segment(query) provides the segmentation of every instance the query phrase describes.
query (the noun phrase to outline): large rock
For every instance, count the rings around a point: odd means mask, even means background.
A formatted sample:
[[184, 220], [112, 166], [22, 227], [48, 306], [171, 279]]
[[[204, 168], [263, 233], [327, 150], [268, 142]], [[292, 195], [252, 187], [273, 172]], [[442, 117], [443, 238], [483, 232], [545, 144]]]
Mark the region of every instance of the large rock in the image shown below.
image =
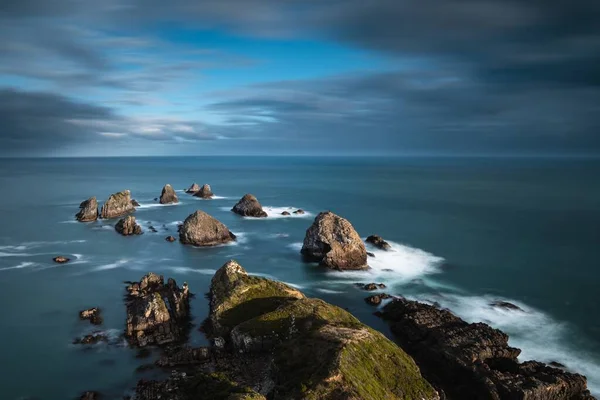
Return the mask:
[[170, 184], [168, 184], [163, 187], [160, 198], [159, 200], [160, 204], [171, 204], [178, 203], [179, 201], [175, 191]]
[[223, 224], [203, 211], [199, 210], [187, 217], [183, 224], [179, 229], [179, 238], [181, 243], [199, 246], [212, 246], [229, 242], [235, 240], [235, 235]]
[[580, 375], [563, 371], [535, 361], [520, 363], [516, 360], [521, 350], [509, 346], [507, 334], [482, 323], [469, 324], [446, 310], [442, 310], [433, 306], [399, 298], [384, 306], [381, 316], [390, 322], [392, 332], [396, 335], [404, 349], [415, 358], [428, 380], [438, 387], [442, 388], [450, 398], [463, 399], [526, 400], [584, 400], [593, 399], [586, 388], [586, 378]]
[[320, 262], [320, 264], [332, 269], [339, 270], [357, 270], [368, 269], [366, 248], [360, 237], [348, 220], [328, 211], [326, 212], [321, 212], [315, 219], [313, 223], [306, 233], [301, 252], [308, 260]]
[[132, 283], [127, 288], [127, 315], [125, 336], [132, 345], [143, 347], [150, 344], [160, 345], [179, 341], [183, 339], [189, 322], [189, 290], [185, 282], [180, 289], [172, 278], [165, 285], [163, 277], [150, 272], [139, 282]]
[[214, 195], [209, 184], [204, 184], [199, 190], [195, 192], [194, 196], [197, 197], [207, 199], [214, 197]]
[[128, 216], [119, 220], [115, 226], [115, 230], [119, 233], [124, 236], [135, 235], [139, 235], [143, 233], [141, 226], [137, 224], [136, 220], [134, 216]]
[[243, 216], [261, 218], [267, 217], [267, 213], [263, 210], [261, 205], [255, 196], [251, 194], [245, 194], [232, 209], [233, 212]]
[[439, 399], [438, 394], [422, 376], [414, 361], [397, 346], [383, 335], [363, 324], [345, 310], [318, 299], [309, 299], [297, 290], [285, 284], [263, 278], [251, 276], [235, 261], [230, 261], [217, 271], [211, 283], [211, 305], [210, 318], [212, 329], [208, 331], [212, 336], [219, 335], [225, 339], [225, 347], [233, 354], [246, 354], [264, 361], [264, 375], [261, 380], [271, 382], [271, 386], [263, 386], [261, 393], [268, 398], [295, 399], [362, 399], [369, 400], [392, 399]]
[[194, 183], [187, 189], [186, 193], [193, 194], [194, 194], [200, 190], [200, 186], [196, 183]]
[[124, 191], [112, 194], [103, 205], [101, 211], [100, 217], [104, 219], [116, 218], [135, 211], [135, 207], [131, 204], [131, 195], [129, 189]]
[[96, 197], [92, 197], [87, 200], [83, 201], [80, 205], [80, 211], [76, 215], [76, 219], [81, 222], [87, 222], [96, 221], [98, 218], [98, 205]]

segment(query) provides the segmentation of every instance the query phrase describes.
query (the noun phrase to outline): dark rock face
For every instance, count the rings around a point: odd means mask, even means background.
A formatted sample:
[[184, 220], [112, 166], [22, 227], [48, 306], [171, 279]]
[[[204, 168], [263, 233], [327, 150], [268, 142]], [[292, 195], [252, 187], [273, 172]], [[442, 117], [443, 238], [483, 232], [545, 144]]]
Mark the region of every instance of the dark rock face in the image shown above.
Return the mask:
[[102, 324], [103, 320], [101, 315], [101, 311], [98, 307], [94, 307], [92, 308], [80, 311], [79, 316], [80, 320], [89, 320], [91, 324], [95, 325], [99, 325]]
[[381, 237], [377, 235], [370, 235], [366, 240], [367, 243], [369, 243], [378, 248], [386, 251], [391, 249], [391, 245], [387, 242]]
[[403, 299], [396, 299], [384, 307], [381, 316], [389, 322], [392, 330], [406, 351], [413, 356], [422, 369], [425, 376], [434, 386], [443, 389], [450, 398], [464, 399], [525, 400], [586, 400], [593, 399], [586, 388], [586, 378], [580, 375], [563, 371], [535, 361], [520, 363], [516, 360], [521, 350], [508, 346], [508, 335], [483, 323], [469, 324], [447, 311], [429, 305]]
[[163, 188], [161, 193], [160, 200], [159, 199], [160, 204], [171, 204], [178, 203], [179, 201], [175, 191], [170, 184], [166, 184]]
[[58, 257], [54, 257], [53, 260], [56, 263], [63, 264], [69, 262], [70, 260], [71, 259], [63, 256], [56, 256]]
[[507, 310], [518, 311], [523, 311], [521, 308], [516, 305], [509, 302], [503, 301], [496, 301], [489, 304], [493, 307], [502, 308]]
[[214, 195], [209, 184], [205, 184], [193, 195], [196, 197], [207, 199], [214, 197]]
[[86, 391], [80, 396], [79, 400], [98, 400], [101, 398], [99, 393], [94, 391]]
[[188, 216], [179, 230], [179, 238], [181, 243], [185, 244], [189, 244], [197, 246], [212, 246], [229, 242], [235, 240], [235, 235], [223, 224], [203, 211], [199, 210]]
[[186, 191], [186, 193], [191, 194], [197, 193], [200, 189], [200, 187], [197, 183], [193, 183]]
[[118, 221], [119, 222], [115, 226], [115, 230], [119, 233], [124, 236], [135, 235], [139, 235], [143, 233], [141, 228], [139, 224], [138, 225], [134, 216], [128, 216]]
[[367, 284], [357, 283], [354, 285], [361, 289], [367, 291], [374, 291], [380, 289], [385, 289], [386, 285], [382, 283], [369, 283]]
[[124, 215], [135, 211], [135, 209], [131, 202], [131, 195], [129, 190], [125, 190], [111, 195], [109, 197], [102, 207], [100, 217], [104, 219], [109, 219], [119, 217]]
[[261, 205], [255, 196], [251, 194], [244, 195], [232, 209], [233, 212], [240, 215], [249, 217], [262, 218], [267, 217], [267, 213], [263, 210]]
[[184, 338], [189, 319], [189, 290], [185, 282], [180, 289], [174, 280], [170, 278], [165, 285], [163, 277], [149, 272], [140, 282], [133, 283], [127, 286], [127, 316], [125, 336], [132, 345], [142, 347], [151, 344], [160, 345], [179, 341]]
[[376, 294], [365, 298], [365, 302], [370, 305], [377, 306], [381, 304], [384, 299], [388, 299], [393, 297], [385, 293], [381, 293], [383, 294]]
[[315, 219], [311, 227], [307, 231], [301, 252], [309, 261], [318, 261], [322, 265], [335, 270], [357, 270], [368, 269], [366, 248], [360, 237], [348, 220], [328, 211], [326, 212], [321, 212]]
[[164, 239], [169, 242], [173, 242], [176, 241], [176, 238], [172, 236], [169, 236]]
[[76, 219], [81, 222], [87, 222], [96, 221], [98, 218], [98, 205], [96, 197], [92, 197], [87, 200], [83, 201], [79, 206], [80, 210], [76, 215]]

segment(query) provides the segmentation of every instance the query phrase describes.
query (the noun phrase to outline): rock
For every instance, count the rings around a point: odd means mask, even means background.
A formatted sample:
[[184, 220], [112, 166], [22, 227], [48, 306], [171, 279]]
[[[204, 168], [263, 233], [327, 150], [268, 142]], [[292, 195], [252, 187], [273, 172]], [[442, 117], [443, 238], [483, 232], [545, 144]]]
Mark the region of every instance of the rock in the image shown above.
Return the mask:
[[489, 304], [489, 305], [493, 307], [502, 308], [507, 310], [518, 311], [524, 311], [520, 307], [514, 304], [504, 301], [495, 301]]
[[251, 194], [244, 195], [232, 209], [233, 212], [240, 215], [250, 217], [262, 218], [267, 217], [267, 213], [263, 210], [261, 205], [255, 196]]
[[136, 221], [135, 217], [131, 216], [128, 216], [119, 220], [115, 226], [115, 230], [124, 236], [135, 235], [139, 235], [143, 233], [140, 225]]
[[70, 258], [69, 258], [62, 256], [56, 256], [58, 257], [54, 257], [53, 260], [56, 264], [57, 263], [61, 264], [66, 263], [70, 261]]
[[167, 367], [170, 368], [180, 366], [184, 366], [209, 363], [212, 359], [211, 348], [207, 347], [201, 347], [195, 348], [186, 346], [170, 354], [164, 354], [155, 364], [163, 368]]
[[289, 216], [291, 215], [288, 211], [284, 211], [280, 214], [285, 216]]
[[381, 237], [377, 235], [370, 235], [366, 240], [367, 243], [369, 243], [378, 248], [387, 251], [391, 249], [391, 245], [387, 242]]
[[382, 300], [391, 298], [393, 297], [385, 293], [381, 293], [383, 294], [378, 294], [370, 296], [366, 298], [365, 297], [365, 302], [368, 304], [376, 306], [381, 304]]
[[371, 252], [367, 252], [367, 256], [371, 257], [375, 257], [375, 254]]
[[159, 204], [172, 204], [177, 203], [179, 202], [176, 194], [174, 190], [171, 185], [168, 184], [163, 187], [159, 202], [161, 203]]
[[301, 209], [299, 209], [293, 212], [293, 213], [297, 215], [301, 215], [305, 214], [305, 211]]
[[169, 242], [173, 242], [176, 241], [176, 238], [172, 236], [167, 236], [165, 240]]
[[593, 399], [587, 390], [585, 377], [550, 367], [534, 361], [519, 363], [517, 358], [521, 350], [509, 346], [506, 334], [483, 323], [468, 324], [447, 310], [443, 310], [427, 304], [397, 298], [383, 308], [382, 317], [390, 323], [391, 329], [405, 350], [415, 358], [427, 379], [446, 393], [450, 398], [465, 399], [501, 399], [552, 400]]
[[179, 231], [179, 238], [181, 243], [185, 244], [189, 244], [197, 246], [212, 246], [229, 242], [235, 240], [235, 235], [223, 224], [203, 211], [199, 210], [187, 217]]
[[80, 320], [89, 320], [91, 324], [95, 325], [99, 325], [102, 324], [103, 320], [100, 309], [96, 307], [80, 311], [79, 316]]
[[78, 400], [98, 400], [101, 398], [99, 393], [94, 391], [87, 391], [83, 393], [82, 393]]
[[159, 232], [158, 231], [155, 227], [151, 225], [148, 229], [152, 232], [155, 233]]
[[320, 262], [320, 264], [329, 268], [337, 270], [361, 270], [368, 269], [367, 260], [366, 248], [360, 237], [348, 220], [328, 211], [326, 212], [321, 212], [315, 219], [312, 225], [306, 232], [306, 234], [301, 252], [307, 260]]
[[551, 366], [557, 368], [565, 369], [567, 367], [563, 364], [555, 361], [552, 361], [548, 364]]
[[134, 207], [131, 203], [131, 195], [129, 190], [125, 190], [111, 195], [109, 197], [102, 207], [100, 217], [104, 219], [109, 219], [119, 217], [124, 215], [135, 211]]
[[200, 191], [200, 187], [197, 183], [193, 183], [186, 191], [186, 193], [193, 194], [198, 193], [196, 192]]
[[165, 285], [163, 277], [149, 272], [140, 282], [131, 283], [126, 289], [128, 293], [127, 300], [127, 315], [125, 335], [131, 345], [142, 347], [151, 344], [161, 345], [180, 341], [184, 338], [189, 322], [189, 289], [185, 282], [180, 289], [174, 280], [170, 278]]
[[135, 207], [139, 207], [140, 205], [140, 203], [134, 199], [131, 200], [131, 205]]
[[382, 283], [369, 283], [367, 284], [357, 283], [354, 285], [361, 289], [367, 291], [372, 291], [380, 289], [385, 289], [386, 285]]
[[90, 345], [96, 344], [100, 342], [108, 342], [108, 338], [107, 337], [104, 333], [100, 332], [94, 332], [95, 333], [85, 335], [81, 338], [78, 338], [73, 341], [73, 344], [77, 344]]
[[80, 210], [75, 216], [78, 221], [83, 222], [87, 222], [96, 221], [98, 218], [98, 205], [96, 197], [92, 197], [87, 200], [83, 201], [79, 206]]
[[214, 197], [214, 195], [209, 184], [205, 184], [193, 195], [196, 197], [207, 199]]

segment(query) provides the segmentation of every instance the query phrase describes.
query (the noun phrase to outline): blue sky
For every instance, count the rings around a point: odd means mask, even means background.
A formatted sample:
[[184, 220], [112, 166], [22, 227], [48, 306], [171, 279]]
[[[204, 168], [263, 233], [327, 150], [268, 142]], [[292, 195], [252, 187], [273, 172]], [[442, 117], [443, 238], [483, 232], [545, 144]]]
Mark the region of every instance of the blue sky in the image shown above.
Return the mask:
[[596, 67], [600, 52], [600, 28], [594, 22], [600, 14], [598, 2], [581, 0], [567, 6], [558, 1], [443, 1], [339, 0], [316, 1], [224, 0], [217, 2], [111, 0], [98, 4], [73, 0], [6, 0], [0, 8], [0, 156], [190, 155], [213, 154], [517, 154], [597, 153], [600, 148], [599, 131], [600, 77]]

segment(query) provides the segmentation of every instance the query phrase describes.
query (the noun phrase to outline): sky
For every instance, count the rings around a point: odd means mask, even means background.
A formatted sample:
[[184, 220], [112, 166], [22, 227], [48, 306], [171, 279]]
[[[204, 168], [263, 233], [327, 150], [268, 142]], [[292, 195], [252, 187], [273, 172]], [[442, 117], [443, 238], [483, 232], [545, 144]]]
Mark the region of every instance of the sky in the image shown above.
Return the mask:
[[175, 155], [296, 155], [513, 154], [600, 154], [600, 1], [594, 0], [313, 0], [1, 0], [0, 5], [0, 156], [48, 157]]

